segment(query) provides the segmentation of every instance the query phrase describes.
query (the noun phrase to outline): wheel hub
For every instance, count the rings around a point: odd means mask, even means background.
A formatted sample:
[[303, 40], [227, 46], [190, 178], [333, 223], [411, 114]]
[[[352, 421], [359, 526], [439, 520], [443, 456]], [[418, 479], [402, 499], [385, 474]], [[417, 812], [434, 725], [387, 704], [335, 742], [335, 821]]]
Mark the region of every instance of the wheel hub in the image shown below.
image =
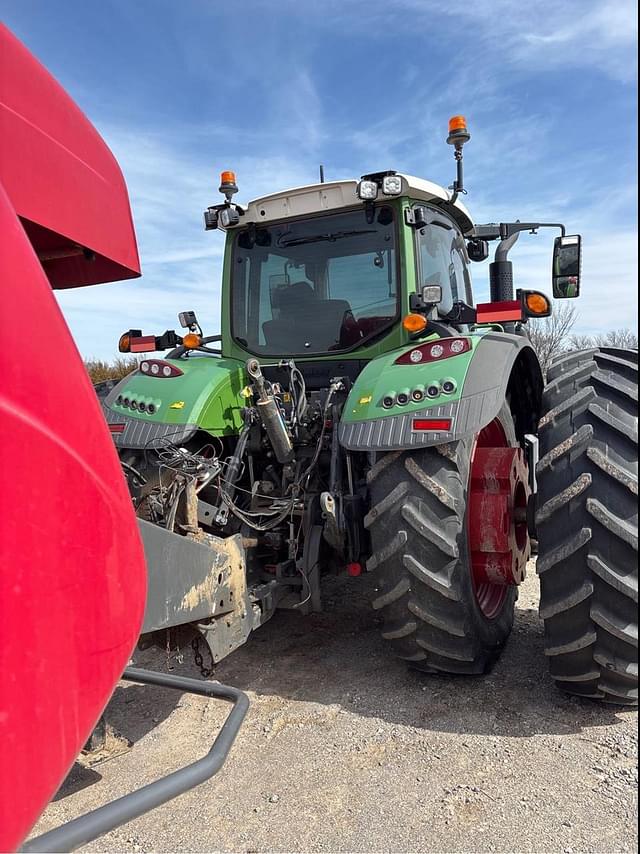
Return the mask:
[[531, 491], [529, 484], [527, 460], [521, 447], [510, 447], [499, 422], [494, 422], [479, 435], [472, 457], [468, 507], [470, 557], [473, 582], [479, 604], [486, 616], [491, 617], [498, 612], [506, 595], [508, 587], [521, 584], [525, 577], [526, 565], [531, 553], [527, 521], [527, 508]]

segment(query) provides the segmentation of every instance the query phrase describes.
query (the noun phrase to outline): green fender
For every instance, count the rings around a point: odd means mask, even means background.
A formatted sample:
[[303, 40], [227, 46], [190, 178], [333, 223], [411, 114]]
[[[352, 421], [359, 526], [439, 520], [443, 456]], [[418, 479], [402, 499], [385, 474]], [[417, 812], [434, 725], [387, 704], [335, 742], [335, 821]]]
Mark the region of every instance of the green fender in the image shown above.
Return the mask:
[[[395, 360], [409, 349], [403, 348], [371, 361], [360, 374], [349, 394], [339, 426], [339, 439], [342, 446], [349, 451], [385, 451], [437, 445], [454, 441], [476, 434], [496, 418], [505, 399], [509, 399], [519, 436], [536, 431], [543, 385], [543, 378], [538, 358], [528, 338], [524, 336], [493, 331], [480, 331], [468, 336], [472, 346], [472, 351], [435, 362], [413, 365], [396, 365]], [[454, 393], [386, 409], [382, 405], [383, 396], [441, 381], [449, 377], [455, 381], [456, 389]], [[416, 420], [437, 419], [447, 424], [447, 429], [416, 429]]]
[[172, 360], [155, 354], [149, 358], [178, 368], [183, 374], [173, 377], [151, 376], [137, 370], [125, 377], [109, 394], [103, 402], [105, 416], [113, 431], [116, 425], [123, 432], [112, 432], [116, 446], [124, 448], [152, 448], [184, 443], [199, 430], [218, 437], [237, 435], [242, 427], [242, 410], [246, 402], [242, 393], [247, 381], [244, 363], [233, 359], [206, 357]]

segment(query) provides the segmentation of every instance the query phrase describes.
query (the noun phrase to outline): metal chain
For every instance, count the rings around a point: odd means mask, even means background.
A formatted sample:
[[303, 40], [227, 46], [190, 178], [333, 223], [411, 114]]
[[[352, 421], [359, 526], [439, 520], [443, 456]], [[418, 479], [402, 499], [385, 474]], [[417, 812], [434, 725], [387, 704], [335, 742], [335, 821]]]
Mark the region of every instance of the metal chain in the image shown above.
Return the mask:
[[211, 658], [211, 667], [205, 667], [202, 655], [200, 651], [200, 635], [196, 635], [193, 639], [191, 645], [193, 650], [195, 663], [204, 679], [209, 678], [213, 675], [215, 667], [214, 665], [213, 656], [209, 649], [209, 653]]
[[[171, 629], [169, 628], [165, 630], [165, 665], [170, 672], [174, 669], [171, 663], [172, 652], [171, 645]], [[176, 640], [175, 655], [176, 664], [181, 665], [185, 660], [180, 647]]]

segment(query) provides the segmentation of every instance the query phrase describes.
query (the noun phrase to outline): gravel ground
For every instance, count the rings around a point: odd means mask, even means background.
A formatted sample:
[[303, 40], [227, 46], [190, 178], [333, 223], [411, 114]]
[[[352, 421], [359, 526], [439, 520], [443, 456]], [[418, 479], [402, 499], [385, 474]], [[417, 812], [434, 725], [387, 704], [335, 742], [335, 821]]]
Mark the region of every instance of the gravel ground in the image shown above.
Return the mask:
[[[537, 614], [538, 584], [532, 567], [518, 602], [516, 625], [503, 656], [491, 674], [476, 679], [429, 676], [410, 671], [390, 657], [379, 636], [376, 618], [369, 605], [371, 579], [332, 579], [326, 586], [326, 612], [307, 618], [292, 612], [280, 612], [216, 670], [217, 679], [248, 691], [252, 706], [227, 764], [215, 779], [85, 847], [85, 851], [317, 851], [614, 852], [637, 851], [637, 714], [560, 695], [549, 678], [543, 650], [542, 626]], [[205, 754], [228, 707], [186, 695], [128, 684], [117, 689], [107, 715], [113, 727], [133, 742], [130, 750], [89, 769], [75, 768], [37, 827], [38, 833]], [[197, 676], [188, 645], [182, 660], [155, 649], [135, 654], [136, 665]]]

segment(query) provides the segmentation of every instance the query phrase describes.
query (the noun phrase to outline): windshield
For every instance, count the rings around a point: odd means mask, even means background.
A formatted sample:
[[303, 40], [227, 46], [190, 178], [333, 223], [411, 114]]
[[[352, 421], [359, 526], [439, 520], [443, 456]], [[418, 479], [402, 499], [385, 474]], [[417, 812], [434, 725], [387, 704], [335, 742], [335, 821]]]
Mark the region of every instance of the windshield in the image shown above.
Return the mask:
[[263, 227], [250, 226], [235, 236], [232, 270], [232, 334], [236, 341], [251, 352], [270, 355], [305, 355], [352, 349], [392, 325], [398, 310], [394, 216], [392, 208], [386, 205], [374, 209], [371, 216], [363, 209]]

